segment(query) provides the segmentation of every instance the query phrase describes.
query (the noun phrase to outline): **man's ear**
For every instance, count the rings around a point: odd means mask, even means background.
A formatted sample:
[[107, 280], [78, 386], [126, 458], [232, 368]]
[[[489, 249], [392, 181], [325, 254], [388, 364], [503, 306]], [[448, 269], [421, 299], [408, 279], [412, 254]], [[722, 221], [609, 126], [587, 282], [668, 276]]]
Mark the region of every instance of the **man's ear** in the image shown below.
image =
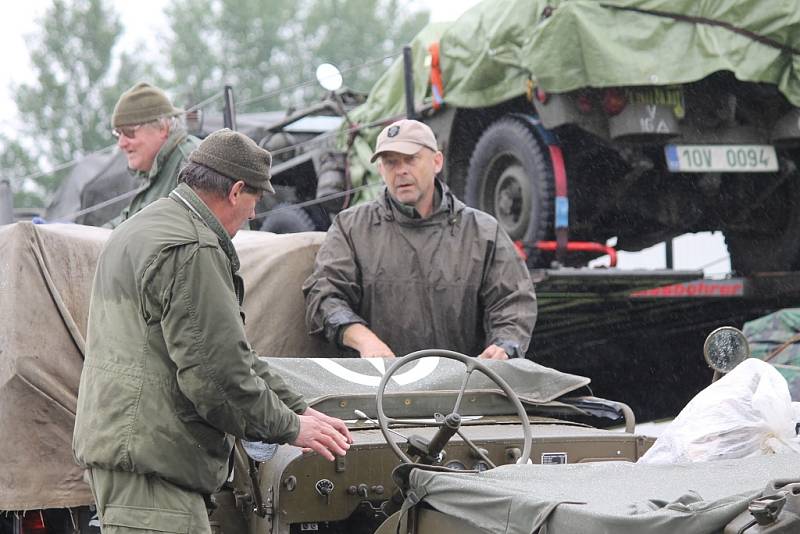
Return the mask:
[[444, 159], [443, 153], [440, 151], [436, 151], [434, 155], [434, 164], [435, 172], [438, 173], [442, 170]]
[[166, 141], [170, 134], [170, 130], [169, 123], [163, 122], [164, 121], [159, 121], [159, 135], [162, 140]]
[[245, 185], [243, 181], [239, 180], [234, 183], [229, 192], [228, 196], [228, 200], [234, 205], [238, 203], [240, 196]]

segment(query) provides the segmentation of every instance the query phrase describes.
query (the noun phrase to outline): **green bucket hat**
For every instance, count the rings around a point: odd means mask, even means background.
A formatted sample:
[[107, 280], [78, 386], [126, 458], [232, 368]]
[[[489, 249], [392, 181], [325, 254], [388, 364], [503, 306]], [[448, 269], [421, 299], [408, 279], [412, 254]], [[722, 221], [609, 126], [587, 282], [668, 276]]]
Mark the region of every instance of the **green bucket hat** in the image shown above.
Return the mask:
[[174, 107], [164, 92], [160, 89], [145, 82], [139, 82], [121, 95], [115, 106], [112, 117], [112, 128], [151, 122], [163, 117], [175, 116], [184, 113], [182, 109]]
[[244, 181], [248, 186], [274, 194], [275, 191], [270, 182], [271, 175], [270, 170], [272, 158], [268, 151], [260, 147], [250, 138], [243, 134], [226, 128], [214, 132], [204, 139], [200, 144], [189, 156], [189, 161], [205, 166], [230, 179]]

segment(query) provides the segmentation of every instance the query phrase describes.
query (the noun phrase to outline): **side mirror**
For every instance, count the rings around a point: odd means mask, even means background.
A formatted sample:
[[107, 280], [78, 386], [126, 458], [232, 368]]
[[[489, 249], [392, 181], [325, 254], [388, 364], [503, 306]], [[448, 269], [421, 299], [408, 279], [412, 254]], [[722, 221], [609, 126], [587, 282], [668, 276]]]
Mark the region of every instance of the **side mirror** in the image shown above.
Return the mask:
[[328, 91], [335, 91], [342, 87], [343, 81], [342, 75], [337, 67], [328, 63], [323, 63], [318, 66], [316, 70], [316, 77], [321, 86]]
[[736, 328], [728, 326], [724, 326], [715, 330], [708, 335], [705, 341], [703, 350], [705, 359], [709, 366], [715, 370], [715, 379], [720, 374], [728, 373], [744, 360], [750, 357], [750, 349], [749, 344], [742, 331]]

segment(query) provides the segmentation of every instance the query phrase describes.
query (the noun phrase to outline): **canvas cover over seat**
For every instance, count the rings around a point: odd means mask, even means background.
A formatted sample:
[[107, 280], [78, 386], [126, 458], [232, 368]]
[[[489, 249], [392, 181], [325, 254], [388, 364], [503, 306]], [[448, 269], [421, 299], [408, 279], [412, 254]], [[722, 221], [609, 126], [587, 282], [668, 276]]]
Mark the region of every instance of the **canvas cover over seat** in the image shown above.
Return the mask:
[[410, 471], [408, 492], [444, 514], [459, 518], [484, 532], [511, 534], [572, 534], [576, 533], [609, 534], [645, 533], [652, 534], [708, 534], [721, 532], [727, 524], [747, 509], [749, 501], [793, 482], [800, 482], [800, 454], [787, 454], [679, 465], [657, 465], [614, 462], [559, 465], [506, 465], [481, 473], [445, 473], [417, 468]]
[[[82, 470], [73, 462], [71, 446], [79, 380], [83, 360], [90, 291], [98, 256], [111, 230], [68, 224], [36, 225], [24, 222], [0, 227], [0, 405], [0, 510], [18, 510], [86, 505], [92, 502], [90, 493], [82, 478]], [[307, 336], [303, 319], [304, 307], [301, 284], [311, 270], [316, 252], [325, 234], [319, 233], [277, 235], [258, 232], [240, 232], [234, 240], [241, 259], [241, 270], [247, 290], [244, 307], [248, 339], [259, 354], [275, 356], [295, 356], [302, 355], [335, 356], [337, 351], [321, 340]]]

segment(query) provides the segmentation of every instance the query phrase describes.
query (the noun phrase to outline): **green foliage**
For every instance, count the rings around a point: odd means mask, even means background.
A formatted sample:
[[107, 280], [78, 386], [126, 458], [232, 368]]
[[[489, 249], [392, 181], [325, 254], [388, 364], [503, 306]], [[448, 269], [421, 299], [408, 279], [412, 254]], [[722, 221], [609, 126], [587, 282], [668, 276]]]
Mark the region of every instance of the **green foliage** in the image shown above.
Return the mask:
[[345, 85], [366, 92], [385, 69], [385, 65], [380, 62], [361, 67], [365, 62], [397, 53], [429, 20], [427, 11], [408, 12], [395, 0], [177, 0], [166, 10], [172, 34], [168, 52], [173, 73], [171, 87], [180, 87], [183, 94], [191, 95], [195, 102], [218, 92], [226, 84], [232, 84], [243, 112], [302, 104], [320, 93], [314, 80], [315, 67], [324, 62], [336, 63], [344, 72]]
[[[13, 176], [19, 182], [21, 169], [31, 170], [35, 168], [50, 169], [64, 162], [68, 162], [113, 143], [110, 133], [110, 114], [120, 93], [145, 74], [129, 55], [118, 57], [119, 67], [113, 70], [113, 49], [123, 29], [110, 1], [102, 0], [54, 0], [40, 21], [39, 30], [29, 37], [30, 59], [36, 80], [16, 86], [13, 91], [22, 127], [14, 133], [16, 141], [0, 140], [13, 155], [0, 159], [0, 168], [4, 174]], [[17, 199], [27, 205], [42, 203], [58, 186], [64, 173], [33, 177], [32, 183], [14, 183]]]
[[399, 53], [428, 22], [430, 14], [426, 11], [408, 12], [407, 6], [396, 0], [314, 0], [307, 18], [303, 22], [303, 31], [308, 43], [308, 64], [302, 75], [306, 79], [313, 79], [313, 67], [324, 62], [334, 63], [343, 71], [346, 86], [357, 91], [367, 92], [391, 62], [372, 63], [362, 66], [366, 62]]
[[43, 207], [42, 192], [35, 184], [22, 184], [22, 178], [35, 172], [36, 166], [29, 153], [18, 140], [11, 139], [7, 136], [0, 134], [0, 170], [5, 178], [9, 178], [14, 195], [14, 205], [21, 207]]
[[221, 91], [225, 83], [234, 86], [237, 100], [245, 100], [279, 88], [282, 78], [289, 73], [277, 65], [275, 58], [281, 55], [288, 34], [296, 35], [296, 31], [292, 30], [295, 2], [283, 0], [176, 0], [166, 11], [172, 33], [167, 50], [172, 71], [171, 85], [196, 102]]
[[[45, 205], [69, 169], [41, 176], [39, 170], [53, 168], [111, 144], [110, 115], [121, 92], [145, 78], [167, 89], [180, 107], [200, 102], [220, 92], [225, 84], [233, 85], [240, 112], [280, 109], [292, 105], [301, 105], [323, 94], [313, 78], [316, 65], [331, 61], [342, 69], [346, 86], [366, 92], [385, 69], [385, 63], [369, 61], [395, 54], [428, 22], [427, 11], [410, 11], [395, 0], [173, 0], [165, 10], [170, 30], [162, 40], [168, 73], [156, 76], [154, 64], [157, 45], [133, 54], [114, 51], [123, 27], [111, 0], [53, 0], [28, 43], [35, 81], [13, 88], [21, 126], [12, 137], [0, 137], [0, 174], [11, 177], [18, 207]], [[140, 57], [150, 58], [151, 63], [141, 62]]]

